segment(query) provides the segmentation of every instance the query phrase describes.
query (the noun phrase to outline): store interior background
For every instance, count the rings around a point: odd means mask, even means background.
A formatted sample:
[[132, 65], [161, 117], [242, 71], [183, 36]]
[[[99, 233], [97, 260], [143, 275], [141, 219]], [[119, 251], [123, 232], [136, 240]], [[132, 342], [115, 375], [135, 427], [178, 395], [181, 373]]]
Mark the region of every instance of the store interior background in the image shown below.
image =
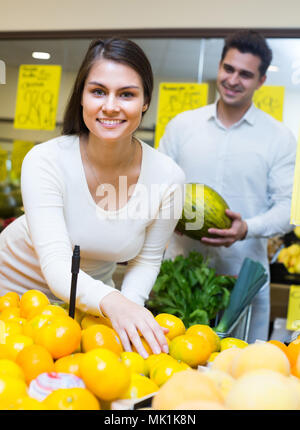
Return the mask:
[[[0, 57], [6, 64], [6, 85], [0, 85], [0, 98], [6, 102], [0, 104], [0, 144], [3, 149], [10, 151], [14, 139], [28, 140], [38, 143], [57, 136], [61, 133], [61, 126], [64, 110], [73, 84], [82, 59], [91, 39], [5, 40], [0, 40]], [[159, 82], [204, 82], [209, 84], [209, 102], [213, 102], [218, 96], [215, 83], [224, 38], [133, 38], [144, 50], [149, 58], [153, 68], [155, 81], [155, 87], [151, 107], [145, 116], [138, 136], [153, 146], [158, 98]], [[14, 128], [13, 123], [16, 101], [19, 68], [20, 64], [54, 64], [62, 66], [59, 101], [57, 115], [57, 127], [53, 131], [41, 130], [24, 130]], [[285, 87], [283, 121], [291, 130], [297, 139], [299, 133], [300, 117], [300, 39], [292, 38], [272, 38], [267, 40], [273, 51], [274, 56], [271, 69], [267, 74], [266, 85], [279, 85]], [[50, 60], [37, 60], [31, 57], [33, 51], [45, 52], [51, 55]]]
[[[298, 140], [300, 125], [300, 29], [297, 37], [288, 37], [287, 31], [297, 32], [300, 3], [295, 0], [288, 0], [281, 5], [268, 0], [245, 2], [214, 0], [207, 2], [196, 0], [187, 0], [184, 4], [177, 0], [154, 0], [150, 3], [144, 0], [115, 0], [112, 6], [101, 0], [88, 0], [83, 3], [66, 0], [55, 0], [50, 3], [30, 0], [25, 3], [19, 0], [1, 6], [0, 21], [0, 57], [6, 64], [6, 85], [0, 85], [0, 107], [0, 146], [10, 152], [12, 139], [31, 140], [37, 142], [41, 142], [60, 134], [60, 127], [66, 102], [70, 93], [76, 72], [89, 42], [99, 33], [109, 31], [113, 34], [119, 31], [130, 34], [134, 31], [141, 35], [132, 38], [144, 49], [152, 64], [155, 78], [155, 88], [152, 104], [144, 119], [139, 136], [153, 145], [156, 118], [158, 87], [160, 82], [209, 82], [209, 102], [216, 98], [215, 81], [218, 65], [223, 43], [222, 29], [252, 28], [286, 32], [283, 37], [268, 38], [274, 54], [272, 65], [278, 68], [277, 72], [268, 71], [267, 85], [284, 85], [285, 91], [283, 120]], [[62, 72], [57, 118], [58, 127], [52, 131], [35, 131], [14, 129], [13, 122], [16, 100], [19, 64], [61, 64]], [[169, 37], [167, 33], [174, 34], [174, 28], [179, 31], [210, 30], [212, 37]], [[34, 60], [30, 54], [34, 51], [50, 52], [51, 56], [50, 60]], [[164, 31], [164, 37], [158, 37], [160, 29]], [[84, 38], [80, 36], [80, 32], [84, 32]], [[146, 31], [148, 37], [142, 37]]]
[[[253, 0], [249, 2], [239, 2], [235, 0], [212, 0], [208, 2], [200, 0], [188, 0], [184, 2], [177, 0], [116, 0], [109, 4], [102, 0], [88, 0], [81, 2], [66, 0], [43, 2], [36, 0], [17, 0], [0, 5], [0, 59], [6, 63], [6, 85], [0, 85], [0, 147], [11, 152], [13, 139], [31, 140], [38, 143], [59, 135], [64, 109], [77, 71], [90, 40], [105, 33], [128, 35], [144, 49], [152, 64], [155, 78], [155, 88], [152, 104], [143, 121], [139, 136], [153, 146], [157, 107], [158, 87], [160, 82], [209, 82], [209, 102], [214, 101], [217, 96], [215, 85], [215, 80], [223, 43], [224, 32], [242, 28], [251, 28], [266, 31], [274, 55], [272, 66], [277, 67], [277, 71], [268, 71], [266, 85], [281, 85], [285, 87], [283, 121], [291, 130], [298, 141], [300, 130], [300, 0], [287, 0], [281, 3], [268, 0]], [[58, 64], [62, 66], [62, 72], [56, 129], [52, 131], [20, 130], [13, 127], [17, 89], [19, 64]], [[278, 316], [285, 316], [288, 296], [287, 289], [276, 292], [273, 298], [273, 317]], [[52, 58], [48, 61], [32, 59], [32, 51], [50, 52]], [[203, 30], [211, 36], [204, 37], [196, 35]]]

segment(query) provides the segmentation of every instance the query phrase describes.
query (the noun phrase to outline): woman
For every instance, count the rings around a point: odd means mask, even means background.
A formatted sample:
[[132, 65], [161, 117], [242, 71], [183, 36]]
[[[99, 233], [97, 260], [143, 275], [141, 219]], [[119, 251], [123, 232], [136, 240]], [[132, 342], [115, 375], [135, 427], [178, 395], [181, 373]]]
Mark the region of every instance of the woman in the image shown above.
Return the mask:
[[[0, 236], [0, 283], [3, 293], [14, 290], [21, 294], [30, 288], [39, 289], [53, 299], [57, 298], [69, 302], [71, 279], [71, 260], [74, 245], [79, 245], [81, 253], [81, 267], [78, 277], [76, 307], [94, 315], [106, 315], [119, 335], [125, 350], [130, 350], [133, 344], [142, 356], [147, 357], [138, 332], [145, 338], [154, 353], [167, 352], [168, 348], [163, 329], [157, 323], [153, 315], [143, 306], [158, 274], [164, 249], [182, 211], [184, 175], [182, 171], [171, 159], [135, 138], [134, 134], [150, 104], [153, 82], [151, 66], [142, 50], [132, 41], [117, 39], [92, 42], [79, 70], [65, 115], [62, 136], [35, 146], [25, 157], [22, 167], [21, 185], [25, 214], [7, 227]], [[120, 292], [114, 289], [112, 277], [117, 262], [126, 262], [128, 266]]]

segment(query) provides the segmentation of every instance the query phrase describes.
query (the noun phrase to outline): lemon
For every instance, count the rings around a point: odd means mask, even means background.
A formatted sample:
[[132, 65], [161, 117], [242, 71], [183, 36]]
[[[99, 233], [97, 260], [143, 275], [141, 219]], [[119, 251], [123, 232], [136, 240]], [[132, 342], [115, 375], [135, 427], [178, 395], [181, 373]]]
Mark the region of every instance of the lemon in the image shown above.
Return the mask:
[[23, 380], [25, 380], [24, 372], [23, 371], [21, 367], [15, 362], [11, 360], [7, 359], [0, 359], [0, 377], [3, 376], [7, 376], [15, 378], [19, 378]]
[[139, 354], [135, 352], [131, 351], [125, 351], [120, 354], [120, 358], [123, 363], [130, 369], [130, 371], [134, 373], [146, 375], [148, 370], [146, 364], [145, 359]]
[[131, 381], [129, 386], [127, 390], [121, 395], [120, 399], [137, 399], [155, 393], [159, 390], [159, 386], [152, 380], [150, 378], [140, 374], [133, 373], [131, 376]]
[[226, 349], [232, 348], [233, 347], [240, 348], [244, 348], [249, 345], [248, 344], [247, 342], [237, 338], [230, 337], [226, 337], [226, 338], [221, 339], [220, 344], [220, 350], [221, 352]]

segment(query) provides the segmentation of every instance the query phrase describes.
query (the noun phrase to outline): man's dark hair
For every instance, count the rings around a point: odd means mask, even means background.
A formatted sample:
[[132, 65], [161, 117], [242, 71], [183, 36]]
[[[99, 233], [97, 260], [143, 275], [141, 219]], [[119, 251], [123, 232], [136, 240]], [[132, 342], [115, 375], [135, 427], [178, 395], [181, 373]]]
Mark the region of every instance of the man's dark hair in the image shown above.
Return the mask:
[[250, 30], [242, 30], [229, 35], [225, 40], [224, 46], [222, 52], [221, 61], [224, 59], [228, 50], [233, 48], [237, 49], [240, 53], [250, 53], [253, 55], [257, 56], [261, 59], [261, 63], [259, 67], [260, 76], [265, 75], [268, 68], [272, 60], [272, 52], [267, 43], [265, 39], [261, 34], [256, 31]]

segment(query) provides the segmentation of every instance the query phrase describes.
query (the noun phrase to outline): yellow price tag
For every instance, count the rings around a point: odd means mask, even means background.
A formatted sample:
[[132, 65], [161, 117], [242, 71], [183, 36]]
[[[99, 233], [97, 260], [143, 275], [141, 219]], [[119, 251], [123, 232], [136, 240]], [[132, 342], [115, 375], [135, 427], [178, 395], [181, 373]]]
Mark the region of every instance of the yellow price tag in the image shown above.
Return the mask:
[[296, 330], [300, 330], [300, 285], [291, 285], [290, 287], [289, 296], [288, 307], [287, 318], [286, 329], [295, 331]]
[[61, 72], [61, 66], [57, 65], [20, 65], [19, 72], [16, 107], [14, 123], [14, 128], [21, 129], [51, 130], [55, 129]]
[[272, 116], [279, 121], [283, 121], [283, 114], [284, 98], [285, 88], [282, 86], [263, 86], [257, 90], [254, 94], [253, 101], [256, 107], [267, 113]]
[[165, 130], [165, 128], [169, 121], [178, 114], [184, 111], [198, 108], [207, 104], [208, 94], [208, 83], [161, 83], [159, 89], [158, 104], [154, 146], [157, 148]]
[[11, 179], [20, 179], [21, 172], [21, 168], [23, 160], [28, 151], [33, 148], [35, 142], [19, 140], [14, 140], [13, 145], [13, 147], [11, 157]]

